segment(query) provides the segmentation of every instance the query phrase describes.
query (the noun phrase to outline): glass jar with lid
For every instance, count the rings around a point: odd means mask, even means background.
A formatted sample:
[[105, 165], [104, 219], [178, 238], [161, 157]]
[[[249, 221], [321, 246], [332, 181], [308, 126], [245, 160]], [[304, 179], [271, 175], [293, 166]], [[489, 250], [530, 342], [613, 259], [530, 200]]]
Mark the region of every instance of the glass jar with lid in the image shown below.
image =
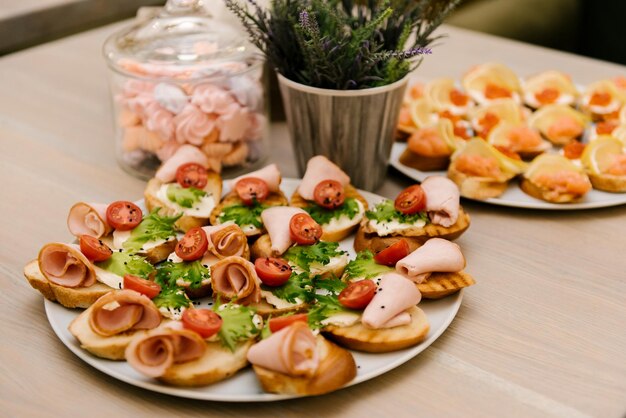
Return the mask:
[[260, 165], [265, 157], [268, 124], [262, 56], [248, 43], [240, 31], [211, 17], [199, 0], [170, 0], [158, 14], [112, 35], [105, 43], [103, 51], [110, 70], [116, 140], [116, 151], [119, 164], [130, 173], [144, 179], [152, 177], [158, 166], [172, 156], [180, 146], [187, 144], [195, 146], [207, 155], [211, 169], [220, 172], [226, 169], [230, 175]]

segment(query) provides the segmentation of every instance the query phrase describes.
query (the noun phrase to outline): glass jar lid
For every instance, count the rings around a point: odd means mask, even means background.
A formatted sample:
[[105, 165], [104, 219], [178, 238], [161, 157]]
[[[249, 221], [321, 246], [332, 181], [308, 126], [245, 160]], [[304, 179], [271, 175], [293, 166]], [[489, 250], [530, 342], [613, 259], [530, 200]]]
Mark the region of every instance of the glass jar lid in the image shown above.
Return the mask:
[[232, 26], [214, 19], [203, 6], [201, 0], [169, 0], [162, 10], [155, 16], [119, 31], [108, 38], [104, 45], [103, 52], [109, 66], [116, 71], [139, 78], [161, 78], [190, 79], [239, 74], [262, 62], [262, 57], [246, 40], [241, 32]]

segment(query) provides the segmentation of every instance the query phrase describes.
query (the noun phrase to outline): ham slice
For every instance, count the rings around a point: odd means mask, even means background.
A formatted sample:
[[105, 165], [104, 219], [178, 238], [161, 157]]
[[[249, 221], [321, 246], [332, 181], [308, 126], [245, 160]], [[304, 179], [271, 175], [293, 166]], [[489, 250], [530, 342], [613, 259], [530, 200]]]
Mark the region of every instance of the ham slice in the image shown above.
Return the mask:
[[244, 258], [235, 256], [223, 258], [223, 259], [210, 266], [213, 291], [213, 297], [219, 296], [221, 300], [236, 300], [237, 303], [244, 305], [255, 303], [260, 301], [260, 280], [257, 275], [253, 264]]
[[246, 234], [233, 222], [226, 223], [212, 226], [207, 226], [203, 227], [208, 239], [208, 251], [220, 259], [231, 256], [237, 256], [242, 257], [248, 247]]
[[89, 235], [98, 238], [110, 234], [113, 228], [106, 222], [106, 212], [108, 205], [99, 203], [91, 203], [79, 202], [72, 206], [68, 214], [67, 223], [70, 233], [78, 238], [82, 235]]
[[251, 347], [248, 352], [247, 357], [251, 364], [263, 367], [273, 371], [296, 377], [299, 376], [312, 377], [317, 371], [320, 361], [316, 338], [304, 322], [294, 322], [293, 324], [275, 333]]
[[400, 316], [408, 309], [418, 304], [421, 299], [421, 294], [417, 287], [412, 281], [401, 275], [394, 272], [390, 272], [385, 274], [381, 279], [377, 292], [365, 309], [362, 315], [361, 321], [364, 326], [373, 329], [388, 328], [404, 324], [406, 323], [406, 316]]
[[178, 167], [186, 163], [195, 162], [205, 167], [209, 167], [209, 161], [206, 155], [201, 150], [194, 146], [186, 144], [178, 148], [174, 154], [169, 159], [165, 161], [157, 171], [155, 177], [163, 183], [168, 183], [174, 181]]
[[458, 218], [459, 210], [460, 193], [456, 184], [448, 178], [440, 176], [432, 176], [425, 179], [421, 184], [421, 186], [426, 196], [426, 210], [433, 224], [440, 225], [444, 227], [449, 227], [455, 224]]
[[293, 243], [290, 232], [290, 221], [293, 216], [299, 213], [307, 213], [303, 209], [294, 207], [282, 206], [276, 206], [265, 209], [261, 214], [262, 221], [269, 235], [271, 243], [271, 250], [274, 256], [281, 256]]
[[191, 361], [201, 357], [206, 352], [206, 344], [199, 334], [185, 329], [174, 329], [168, 327], [152, 331], [144, 335], [135, 337], [127, 347], [125, 353], [126, 361], [136, 370], [150, 377], [155, 377], [163, 376], [172, 365]]
[[438, 238], [432, 238], [423, 245], [396, 263], [396, 271], [407, 276], [416, 283], [421, 283], [429, 277], [432, 272], [460, 272], [466, 265], [465, 259], [458, 245], [444, 239]]
[[269, 192], [279, 192], [280, 188], [279, 187], [282, 179], [281, 174], [276, 164], [271, 164], [259, 170], [248, 173], [244, 175], [238, 177], [230, 181], [231, 188], [233, 188], [239, 180], [246, 178], [258, 178], [264, 181], [268, 186]]
[[336, 165], [324, 156], [319, 155], [313, 157], [308, 161], [306, 171], [298, 188], [298, 192], [305, 200], [314, 200], [314, 190], [319, 183], [326, 180], [335, 180], [342, 184], [344, 187], [350, 184], [350, 177]]
[[152, 301], [144, 295], [132, 290], [111, 291], [100, 298], [92, 305], [89, 321], [91, 327], [94, 332], [103, 336], [111, 336], [127, 331], [145, 329], [152, 329], [158, 326], [161, 321], [161, 315], [158, 309]]
[[88, 287], [92, 285], [96, 282], [96, 274], [92, 263], [81, 253], [80, 249], [77, 245], [60, 243], [50, 243], [43, 246], [40, 251], [38, 257], [38, 261], [39, 269], [46, 278], [50, 282], [60, 286], [72, 288], [79, 287]]

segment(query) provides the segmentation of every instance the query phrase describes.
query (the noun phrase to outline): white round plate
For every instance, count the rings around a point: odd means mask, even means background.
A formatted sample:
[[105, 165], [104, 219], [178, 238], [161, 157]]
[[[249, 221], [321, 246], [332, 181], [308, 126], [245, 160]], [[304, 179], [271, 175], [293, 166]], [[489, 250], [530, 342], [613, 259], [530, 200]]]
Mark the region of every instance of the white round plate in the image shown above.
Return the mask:
[[[496, 205], [520, 208], [524, 208], [550, 210], [577, 210], [598, 208], [616, 206], [626, 204], [626, 193], [609, 193], [593, 189], [586, 195], [582, 201], [575, 203], [554, 204], [530, 196], [523, 192], [520, 187], [517, 180], [512, 180], [508, 188], [500, 197], [494, 198], [489, 198], [485, 200], [471, 199]], [[420, 182], [429, 176], [436, 175], [447, 176], [446, 171], [440, 171], [424, 172], [401, 164], [399, 160], [400, 156], [407, 146], [406, 143], [395, 142], [393, 146], [390, 160], [390, 164], [400, 172], [413, 179]]]
[[[124, 382], [153, 391], [181, 397], [205, 400], [235, 402], [266, 402], [301, 397], [297, 395], [281, 395], [264, 393], [251, 368], [246, 368], [227, 380], [207, 386], [196, 388], [182, 388], [170, 386], [149, 378], [137, 372], [125, 362], [107, 360], [98, 358], [83, 350], [78, 342], [68, 331], [68, 327], [72, 320], [77, 317], [81, 310], [65, 308], [56, 303], [45, 300], [45, 309], [52, 328], [59, 338], [71, 351], [88, 364], [108, 375]], [[462, 301], [462, 291], [444, 298], [433, 301], [424, 300], [418, 305], [427, 315], [430, 325], [430, 330], [425, 340], [420, 344], [410, 348], [390, 353], [375, 354], [352, 352], [358, 368], [356, 378], [345, 386], [351, 386], [378, 376], [406, 362], [424, 350], [440, 336], [454, 319]], [[286, 195], [290, 197], [300, 180], [291, 179], [283, 179], [281, 188]], [[353, 235], [340, 242], [341, 248], [348, 251], [353, 259], [356, 254], [352, 248]], [[360, 191], [371, 205], [381, 201], [382, 197], [366, 192]]]

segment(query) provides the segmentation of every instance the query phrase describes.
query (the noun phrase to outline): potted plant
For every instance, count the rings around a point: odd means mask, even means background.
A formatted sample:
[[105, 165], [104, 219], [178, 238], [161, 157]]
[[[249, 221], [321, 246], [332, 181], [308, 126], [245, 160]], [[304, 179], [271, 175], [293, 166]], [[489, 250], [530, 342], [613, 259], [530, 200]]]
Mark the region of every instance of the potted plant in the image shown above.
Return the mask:
[[299, 169], [302, 173], [309, 158], [317, 154], [326, 155], [347, 171], [356, 186], [371, 190], [377, 188], [383, 181], [393, 140], [393, 135], [409, 73], [419, 65], [424, 54], [430, 54], [429, 45], [439, 37], [432, 33], [461, 0], [272, 0], [269, 8], [265, 9], [254, 0], [242, 4], [236, 0], [224, 0], [226, 5], [241, 21], [254, 44], [265, 54], [269, 62], [276, 69], [290, 132]]

